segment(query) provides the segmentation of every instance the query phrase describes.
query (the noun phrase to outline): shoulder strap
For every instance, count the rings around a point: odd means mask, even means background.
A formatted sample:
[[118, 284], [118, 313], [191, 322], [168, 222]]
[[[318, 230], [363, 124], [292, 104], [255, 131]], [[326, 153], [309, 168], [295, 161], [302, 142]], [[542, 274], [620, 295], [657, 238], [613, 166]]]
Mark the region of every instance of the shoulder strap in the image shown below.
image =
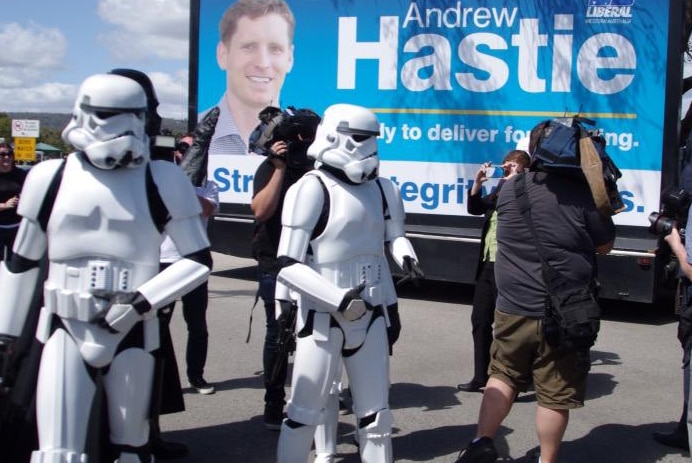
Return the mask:
[[545, 283], [549, 293], [553, 293], [559, 285], [559, 281], [564, 281], [562, 276], [548, 264], [545, 250], [538, 238], [531, 216], [531, 209], [526, 188], [526, 174], [522, 173], [517, 175], [514, 185], [514, 190], [519, 210], [527, 225], [533, 237], [542, 266], [542, 272]]
[[62, 180], [66, 162], [64, 158], [54, 175], [51, 181], [38, 213], [38, 222], [43, 232], [46, 232], [48, 223], [53, 209], [58, 191]]
[[616, 213], [611, 205], [605, 185], [603, 173], [603, 165], [600, 157], [594, 146], [590, 134], [582, 128], [579, 135], [579, 148], [581, 169], [589, 186], [595, 203], [600, 214], [604, 217], [610, 217]]
[[[322, 209], [318, 220], [315, 227], [312, 232], [310, 239], [311, 241], [317, 237], [322, 234], [325, 229], [328, 222], [330, 207], [330, 197], [329, 192], [325, 184], [320, 175], [314, 174], [313, 176], [318, 180], [322, 189], [324, 198]], [[312, 250], [309, 250], [310, 255]]]
[[151, 217], [159, 233], [162, 233], [166, 224], [170, 219], [170, 213], [161, 196], [160, 192], [151, 172], [151, 165], [147, 162], [146, 169], [146, 191]]
[[380, 191], [381, 196], [382, 200], [382, 210], [385, 221], [386, 220], [392, 219], [389, 213], [388, 205], [384, 191], [380, 181], [379, 177], [375, 180]]

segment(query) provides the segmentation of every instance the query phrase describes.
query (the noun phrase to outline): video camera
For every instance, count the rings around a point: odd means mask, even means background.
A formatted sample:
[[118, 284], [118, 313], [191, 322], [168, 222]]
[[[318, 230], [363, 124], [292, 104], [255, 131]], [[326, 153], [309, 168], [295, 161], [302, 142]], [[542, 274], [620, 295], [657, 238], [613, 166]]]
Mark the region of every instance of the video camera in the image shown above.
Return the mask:
[[676, 228], [684, 241], [685, 227], [687, 222], [688, 212], [690, 205], [690, 195], [682, 188], [676, 186], [667, 188], [661, 193], [661, 202], [662, 206], [660, 211], [650, 213], [648, 218], [651, 224], [649, 230], [660, 237], [664, 237], [671, 233], [672, 229]]
[[535, 129], [540, 128], [540, 135], [532, 153], [531, 170], [540, 170], [574, 176], [587, 181], [597, 206], [602, 213], [612, 215], [619, 213], [626, 208], [618, 189], [617, 180], [623, 176], [606, 151], [606, 142], [599, 129], [587, 129], [586, 126], [594, 126], [596, 122], [580, 115], [543, 121]]
[[249, 138], [249, 151], [264, 156], [277, 156], [271, 150], [271, 146], [278, 141], [285, 141], [288, 147], [288, 153], [285, 160], [288, 166], [300, 168], [307, 167], [310, 163], [307, 157], [307, 149], [314, 139], [317, 127], [321, 121], [320, 116], [310, 109], [300, 109], [290, 106], [285, 110], [270, 105], [259, 113], [260, 124], [254, 129]]

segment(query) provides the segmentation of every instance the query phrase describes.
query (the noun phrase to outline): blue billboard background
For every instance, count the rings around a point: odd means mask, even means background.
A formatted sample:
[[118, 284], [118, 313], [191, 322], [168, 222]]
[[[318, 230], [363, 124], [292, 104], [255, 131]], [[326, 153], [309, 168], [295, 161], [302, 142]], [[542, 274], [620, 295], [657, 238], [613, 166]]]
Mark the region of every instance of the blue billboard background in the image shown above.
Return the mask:
[[[315, 0], [288, 1], [296, 18], [295, 63], [281, 93], [281, 106], [309, 107], [319, 112], [334, 102], [348, 102], [367, 106], [377, 111], [383, 130], [380, 151], [382, 160], [475, 164], [501, 156], [539, 120], [577, 113], [596, 119], [607, 136], [609, 153], [621, 169], [656, 171], [661, 169], [662, 131], [665, 96], [668, 2], [634, 2], [550, 1], [550, 6], [544, 1], [387, 1], [357, 0], [346, 2]], [[218, 38], [218, 22], [229, 1], [202, 0], [200, 16], [198, 109], [204, 109], [217, 103], [224, 90], [224, 76], [216, 64], [215, 51]], [[358, 46], [379, 50], [376, 58], [366, 58], [363, 51], [340, 53], [339, 34], [351, 26]], [[352, 88], [339, 87], [340, 62], [351, 62]], [[624, 80], [623, 89], [601, 95], [599, 88], [606, 88], [618, 79]], [[522, 53], [517, 42], [526, 41], [533, 27], [540, 42], [525, 45]], [[394, 55], [387, 55], [384, 44], [396, 50]], [[630, 43], [634, 56], [624, 56]], [[469, 82], [483, 89], [469, 89]], [[599, 43], [594, 52], [587, 47]]]

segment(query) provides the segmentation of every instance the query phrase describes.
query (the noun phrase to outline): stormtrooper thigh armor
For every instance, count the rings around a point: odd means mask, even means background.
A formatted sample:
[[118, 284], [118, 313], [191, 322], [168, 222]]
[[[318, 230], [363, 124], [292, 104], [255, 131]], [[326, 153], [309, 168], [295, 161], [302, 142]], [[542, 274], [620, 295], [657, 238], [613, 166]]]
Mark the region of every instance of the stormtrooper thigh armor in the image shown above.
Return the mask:
[[[292, 378], [292, 393], [287, 406], [288, 419], [303, 426], [291, 427], [291, 423], [285, 422], [282, 426], [278, 449], [278, 462], [283, 463], [308, 461], [313, 434], [318, 440], [320, 430], [318, 425], [328, 427], [337, 423], [338, 398], [329, 390], [340, 372], [339, 364], [342, 360], [341, 347], [344, 340], [342, 331], [338, 328], [331, 328], [328, 341], [316, 341], [313, 336], [298, 338]], [[378, 317], [373, 323], [362, 344], [355, 354], [343, 358], [353, 399], [353, 410], [358, 420], [374, 416], [374, 421], [357, 431], [360, 445], [361, 458], [364, 463], [387, 462], [392, 461], [391, 439], [392, 415], [388, 408], [389, 371], [388, 358], [388, 348], [384, 317]], [[325, 449], [324, 456], [316, 455], [324, 461], [329, 461], [329, 447], [316, 441], [316, 450]], [[333, 436], [331, 432], [327, 431], [326, 438]]]
[[[65, 329], [60, 328], [54, 332], [44, 347], [37, 387], [37, 419], [41, 450], [32, 453], [32, 463], [59, 463], [86, 462], [88, 457], [73, 450], [86, 448], [87, 427], [96, 390], [75, 340]], [[141, 348], [129, 348], [118, 354], [110, 364], [108, 372], [104, 377], [104, 387], [108, 400], [110, 439], [113, 444], [140, 448], [146, 444], [149, 436], [148, 419], [149, 405], [153, 368], [153, 356]], [[121, 454], [119, 462], [131, 461], [140, 463], [138, 456]], [[64, 423], [55, 427], [54, 423]]]
[[315, 458], [313, 463], [334, 463], [337, 451], [337, 437], [340, 402], [340, 394], [343, 390], [341, 380], [343, 368], [339, 368], [335, 375], [335, 379], [329, 392], [329, 397], [324, 410], [324, 422], [316, 427], [314, 438]]

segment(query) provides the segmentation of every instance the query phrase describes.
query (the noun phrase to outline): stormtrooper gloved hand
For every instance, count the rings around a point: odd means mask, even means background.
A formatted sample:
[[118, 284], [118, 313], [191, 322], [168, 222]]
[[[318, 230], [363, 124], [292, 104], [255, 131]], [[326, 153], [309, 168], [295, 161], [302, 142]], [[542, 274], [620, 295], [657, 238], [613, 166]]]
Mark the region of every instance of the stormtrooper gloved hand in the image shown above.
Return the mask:
[[94, 296], [100, 298], [109, 300], [110, 304], [108, 308], [100, 313], [92, 322], [113, 333], [118, 333], [129, 332], [134, 326], [138, 322], [142, 320], [142, 315], [150, 310], [151, 306], [141, 293], [137, 292], [133, 293], [112, 292], [102, 291], [94, 291]]
[[362, 283], [357, 286], [349, 290], [344, 296], [337, 310], [339, 312], [349, 321], [355, 321], [362, 317], [368, 310], [372, 310], [372, 306], [364, 300], [362, 298], [360, 294], [365, 287], [365, 283]]
[[417, 261], [410, 256], [404, 256], [403, 261], [403, 270], [406, 275], [397, 282], [397, 286], [400, 286], [410, 281], [413, 282], [414, 286], [418, 287], [420, 283], [419, 280], [425, 276]]

